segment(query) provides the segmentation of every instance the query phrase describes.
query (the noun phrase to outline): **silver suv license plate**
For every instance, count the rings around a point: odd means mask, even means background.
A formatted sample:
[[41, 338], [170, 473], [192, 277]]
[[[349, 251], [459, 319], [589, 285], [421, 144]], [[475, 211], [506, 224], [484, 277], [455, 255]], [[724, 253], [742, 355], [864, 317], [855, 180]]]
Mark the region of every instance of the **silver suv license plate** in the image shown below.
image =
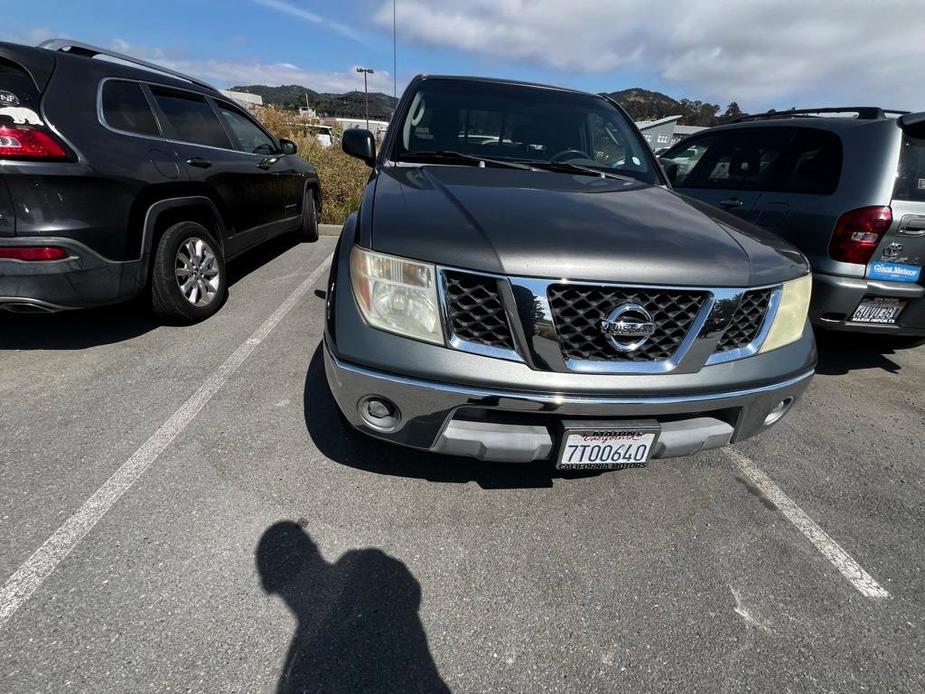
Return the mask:
[[905, 302], [893, 297], [866, 297], [857, 307], [851, 319], [852, 322], [875, 324], [894, 324], [905, 305]]
[[645, 466], [652, 453], [660, 431], [659, 423], [655, 419], [617, 422], [609, 421], [592, 422], [576, 421], [563, 421], [562, 441], [556, 467], [560, 469], [584, 470], [611, 469]]

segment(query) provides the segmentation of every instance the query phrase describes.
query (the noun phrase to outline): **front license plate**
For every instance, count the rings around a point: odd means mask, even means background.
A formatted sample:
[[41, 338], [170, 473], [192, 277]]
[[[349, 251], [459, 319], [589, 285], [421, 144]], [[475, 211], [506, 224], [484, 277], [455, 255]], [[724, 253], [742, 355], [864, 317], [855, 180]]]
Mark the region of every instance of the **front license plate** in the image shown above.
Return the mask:
[[894, 324], [906, 303], [894, 297], [874, 297], [862, 300], [856, 309], [852, 317], [852, 322], [875, 324]]
[[587, 470], [644, 467], [651, 455], [660, 430], [658, 423], [653, 420], [620, 422], [565, 422], [561, 446], [556, 467], [560, 469]]

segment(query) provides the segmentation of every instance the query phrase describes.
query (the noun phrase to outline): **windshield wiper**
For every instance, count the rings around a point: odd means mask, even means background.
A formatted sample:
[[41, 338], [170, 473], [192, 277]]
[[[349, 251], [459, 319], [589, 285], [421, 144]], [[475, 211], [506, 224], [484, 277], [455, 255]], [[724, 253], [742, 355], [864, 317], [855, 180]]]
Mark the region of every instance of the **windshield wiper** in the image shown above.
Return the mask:
[[401, 155], [401, 160], [406, 161], [412, 161], [416, 159], [433, 159], [469, 163], [474, 165], [483, 166], [489, 165], [503, 167], [525, 170], [530, 170], [532, 167], [526, 164], [510, 160], [501, 160], [465, 154], [460, 152], [445, 150], [436, 150], [430, 151], [420, 151], [408, 152]]
[[558, 172], [571, 173], [576, 173], [595, 176], [602, 178], [608, 178], [625, 181], [634, 182], [633, 178], [602, 170], [569, 162], [563, 161], [523, 160], [518, 160], [535, 168]]
[[526, 170], [534, 170], [538, 169], [568, 173], [575, 173], [630, 182], [635, 182], [634, 178], [568, 162], [558, 162], [539, 160], [504, 160], [482, 157], [449, 150], [425, 150], [403, 153], [400, 160], [413, 161], [417, 159], [433, 159], [468, 163], [480, 166], [488, 165]]

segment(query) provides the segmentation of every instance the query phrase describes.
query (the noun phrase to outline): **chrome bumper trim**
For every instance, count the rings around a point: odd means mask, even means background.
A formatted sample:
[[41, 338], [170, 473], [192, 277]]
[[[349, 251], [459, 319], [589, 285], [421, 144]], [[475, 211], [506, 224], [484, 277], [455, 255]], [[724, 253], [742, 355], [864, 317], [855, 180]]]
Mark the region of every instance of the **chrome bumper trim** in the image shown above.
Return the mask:
[[[659, 457], [680, 455], [727, 442], [726, 432], [697, 426], [693, 432], [686, 429], [706, 417], [728, 423], [733, 430], [728, 442], [738, 442], [767, 429], [766, 418], [784, 399], [797, 399], [808, 387], [814, 370], [806, 365], [798, 375], [780, 376], [780, 380], [751, 387], [726, 386], [723, 390], [711, 392], [697, 389], [680, 394], [647, 394], [644, 390], [632, 395], [615, 383], [613, 391], [601, 393], [577, 391], [559, 392], [535, 385], [529, 390], [515, 390], [518, 379], [482, 385], [460, 385], [467, 371], [446, 372], [457, 383], [385, 372], [341, 360], [333, 355], [326, 336], [323, 352], [327, 381], [337, 406], [352, 426], [372, 436], [422, 450], [436, 450], [491, 459], [498, 454], [507, 460], [534, 458], [547, 441], [539, 441], [532, 426], [549, 427], [567, 418], [593, 418], [598, 420], [657, 419], [667, 430], [682, 426], [685, 430]], [[358, 403], [372, 394], [394, 403], [402, 414], [400, 428], [387, 433], [370, 428], [358, 409]], [[463, 424], [447, 430], [457, 419], [462, 422], [493, 422], [504, 426]], [[451, 440], [441, 444], [441, 437], [449, 430]], [[554, 440], [555, 432], [549, 428], [548, 432]], [[521, 413], [512, 416], [495, 413]]]
[[813, 369], [790, 379], [752, 388], [714, 393], [703, 393], [680, 396], [593, 396], [532, 392], [494, 390], [419, 379], [382, 372], [341, 361], [324, 345], [328, 357], [337, 368], [359, 376], [384, 380], [397, 385], [423, 388], [469, 398], [501, 398], [509, 400], [521, 400], [559, 406], [574, 404], [580, 405], [668, 405], [727, 400], [756, 395], [796, 385], [812, 377], [816, 371]]

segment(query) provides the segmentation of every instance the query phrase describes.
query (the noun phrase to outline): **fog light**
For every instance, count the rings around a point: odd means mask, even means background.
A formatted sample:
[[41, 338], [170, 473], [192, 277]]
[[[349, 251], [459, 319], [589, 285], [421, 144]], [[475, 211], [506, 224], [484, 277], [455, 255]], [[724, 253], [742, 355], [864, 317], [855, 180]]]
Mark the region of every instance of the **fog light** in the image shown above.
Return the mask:
[[781, 419], [787, 412], [793, 403], [794, 400], [791, 396], [779, 402], [769, 413], [764, 420], [764, 426], [771, 426]]
[[394, 403], [383, 397], [370, 395], [360, 400], [358, 404], [358, 413], [365, 423], [376, 430], [387, 432], [395, 430], [400, 422], [400, 411]]

